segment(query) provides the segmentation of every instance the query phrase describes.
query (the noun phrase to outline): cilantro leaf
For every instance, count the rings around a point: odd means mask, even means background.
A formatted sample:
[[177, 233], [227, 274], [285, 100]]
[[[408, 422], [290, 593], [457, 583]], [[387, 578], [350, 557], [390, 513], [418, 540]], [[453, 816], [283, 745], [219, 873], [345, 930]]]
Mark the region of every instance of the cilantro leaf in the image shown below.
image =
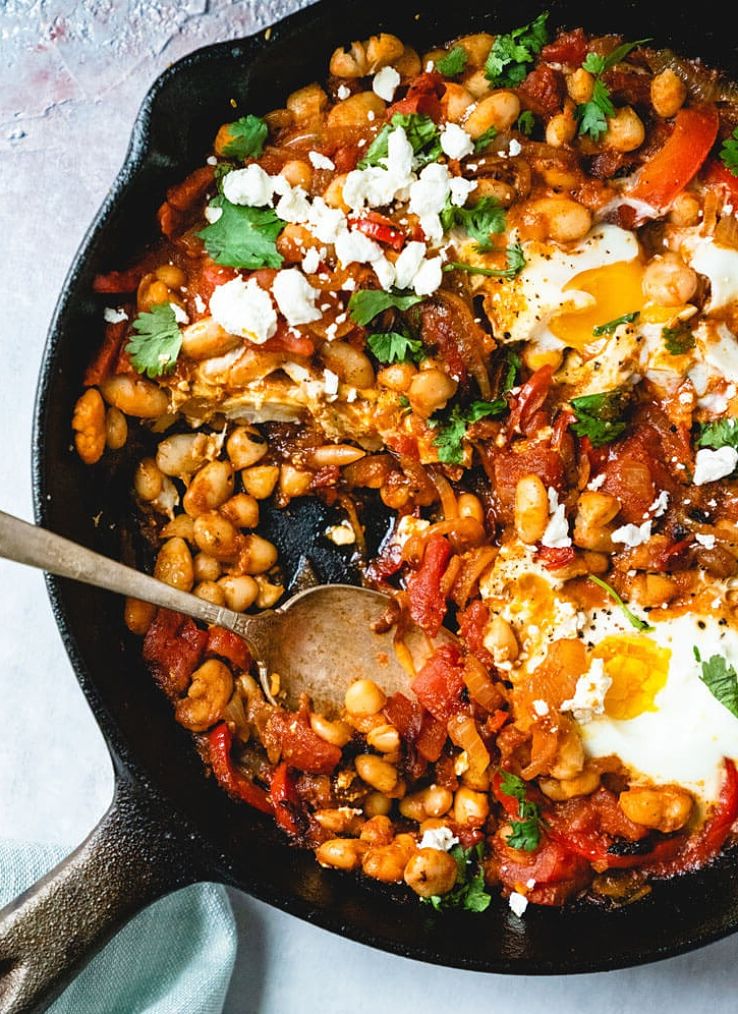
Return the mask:
[[231, 204], [222, 194], [210, 201], [210, 207], [222, 209], [220, 217], [197, 234], [204, 242], [208, 253], [215, 262], [222, 265], [253, 270], [262, 267], [280, 268], [284, 260], [277, 250], [275, 241], [285, 224], [272, 208], [255, 208]]
[[468, 421], [463, 411], [459, 405], [455, 405], [445, 422], [433, 419], [429, 420], [429, 424], [433, 426], [439, 426], [439, 431], [434, 441], [434, 445], [437, 449], [439, 462], [451, 464], [462, 464], [464, 459], [463, 441], [467, 431]]
[[518, 820], [510, 820], [512, 833], [506, 842], [510, 847], [527, 851], [534, 851], [538, 846], [540, 842], [541, 818], [539, 805], [527, 798], [527, 785], [519, 776], [507, 771], [501, 771], [500, 789], [503, 794], [518, 801]]
[[472, 424], [486, 418], [493, 418], [503, 414], [508, 408], [507, 402], [503, 397], [499, 397], [491, 401], [485, 401], [479, 400], [472, 402], [466, 414], [468, 423]]
[[370, 335], [367, 341], [370, 349], [379, 362], [389, 364], [411, 360], [418, 361], [422, 356], [424, 347], [422, 341], [413, 338], [406, 334], [394, 331], [377, 333]]
[[535, 851], [540, 843], [540, 831], [539, 820], [536, 818], [531, 818], [524, 821], [519, 821], [511, 820], [510, 825], [513, 831], [508, 838], [506, 844], [512, 848], [527, 851]]
[[351, 295], [348, 306], [349, 312], [353, 321], [361, 326], [366, 326], [379, 314], [390, 308], [406, 311], [421, 301], [423, 297], [418, 296], [412, 293], [392, 292], [365, 289], [356, 291]]
[[479, 250], [487, 251], [492, 248], [490, 234], [499, 234], [505, 230], [505, 212], [498, 200], [492, 197], [484, 197], [475, 206], [468, 208], [458, 207], [448, 202], [441, 213], [441, 222], [445, 233], [456, 225], [465, 230], [472, 239], [476, 241]]
[[219, 162], [214, 168], [214, 180], [218, 193], [222, 193], [223, 189], [223, 180], [229, 173], [239, 168], [238, 163], [230, 160], [224, 160]]
[[175, 366], [182, 344], [182, 336], [172, 307], [168, 302], [153, 306], [149, 312], [140, 313], [133, 322], [133, 327], [137, 334], [131, 337], [125, 348], [135, 369], [140, 373], [153, 378], [172, 372]]
[[673, 355], [680, 355], [685, 353], [695, 347], [695, 338], [687, 323], [679, 322], [675, 328], [662, 327], [662, 335], [667, 351]]
[[447, 77], [454, 77], [462, 73], [466, 67], [468, 60], [468, 55], [465, 49], [461, 45], [455, 46], [435, 63], [436, 69], [442, 74]]
[[735, 668], [727, 662], [725, 658], [719, 655], [712, 655], [708, 661], [702, 660], [696, 646], [694, 650], [697, 661], [701, 664], [702, 671], [700, 678], [710, 691], [713, 696], [731, 712], [734, 716], [738, 717], [738, 674]]
[[249, 157], [257, 158], [261, 155], [268, 132], [268, 126], [262, 118], [249, 114], [227, 125], [228, 142], [221, 147], [221, 154], [229, 158], [244, 160]]
[[605, 59], [602, 55], [592, 52], [588, 52], [581, 68], [594, 75], [600, 75], [605, 69]]
[[403, 129], [413, 150], [416, 161], [419, 167], [435, 161], [442, 155], [439, 128], [429, 116], [422, 114], [398, 114], [393, 116], [390, 124], [385, 124], [376, 136], [363, 157], [358, 163], [358, 169], [364, 169], [374, 166], [379, 166], [388, 156], [388, 145], [389, 137], [393, 130], [399, 127]]
[[576, 115], [579, 120], [579, 136], [590, 136], [595, 142], [600, 141], [608, 129], [607, 118], [615, 116], [615, 108], [611, 100], [609, 89], [598, 77], [594, 83], [592, 97], [588, 102], [577, 106]]
[[595, 583], [604, 590], [613, 601], [618, 605], [631, 625], [635, 630], [646, 632], [656, 629], [644, 620], [636, 616], [611, 585], [602, 579], [590, 573], [589, 579]]
[[459, 845], [451, 849], [450, 854], [457, 863], [457, 883], [451, 892], [442, 896], [435, 895], [428, 898], [421, 898], [422, 902], [429, 904], [434, 910], [439, 911], [450, 908], [461, 908], [468, 911], [479, 913], [487, 909], [491, 901], [491, 895], [486, 891], [482, 863], [484, 855], [483, 844], [466, 849]]
[[734, 176], [738, 176], [738, 127], [736, 127], [730, 136], [724, 140], [720, 150], [719, 156], [722, 162], [725, 166]]
[[544, 12], [528, 25], [518, 28], [507, 34], [497, 36], [485, 64], [485, 74], [494, 86], [515, 86], [520, 84], [528, 74], [529, 66], [548, 40], [547, 24], [548, 12]]
[[738, 420], [731, 418], [727, 418], [703, 424], [697, 443], [698, 447], [718, 449], [724, 446], [728, 446], [738, 449]]
[[525, 110], [520, 115], [517, 122], [517, 129], [527, 137], [531, 136], [535, 127], [535, 116], [531, 110]]
[[587, 436], [594, 447], [602, 446], [615, 440], [625, 431], [627, 424], [622, 418], [629, 401], [628, 394], [621, 387], [610, 391], [577, 397], [570, 400], [577, 420], [570, 427], [580, 437]]
[[497, 128], [491, 125], [484, 133], [480, 135], [474, 143], [474, 150], [475, 154], [482, 153], [497, 136], [498, 132]]
[[443, 271], [461, 270], [471, 274], [478, 274], [490, 277], [497, 277], [507, 279], [512, 279], [525, 267], [526, 261], [523, 249], [520, 244], [515, 244], [506, 249], [507, 269], [493, 269], [481, 267], [460, 262], [451, 261], [444, 265]]
[[506, 357], [507, 365], [505, 373], [502, 382], [501, 390], [503, 394], [508, 391], [515, 385], [516, 379], [521, 368], [522, 364], [520, 357], [514, 350], [508, 350]]
[[613, 335], [618, 327], [623, 324], [632, 323], [636, 321], [640, 315], [640, 311], [629, 312], [604, 324], [597, 326], [593, 329], [593, 336], [598, 337], [602, 336], [606, 334]]

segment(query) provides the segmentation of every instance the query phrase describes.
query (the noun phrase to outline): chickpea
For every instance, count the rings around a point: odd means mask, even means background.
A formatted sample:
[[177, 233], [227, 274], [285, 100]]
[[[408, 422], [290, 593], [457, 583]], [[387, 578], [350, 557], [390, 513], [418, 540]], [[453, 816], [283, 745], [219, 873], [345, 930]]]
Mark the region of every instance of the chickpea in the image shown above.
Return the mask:
[[257, 500], [267, 499], [273, 492], [279, 478], [280, 471], [278, 465], [263, 465], [244, 469], [241, 473], [241, 480], [246, 492]]
[[377, 714], [385, 706], [386, 698], [381, 688], [371, 679], [359, 679], [350, 685], [346, 691], [344, 701], [346, 709], [350, 715], [359, 717]]
[[484, 525], [485, 520], [484, 511], [481, 501], [476, 495], [468, 493], [463, 493], [459, 496], [457, 501], [459, 516], [463, 518], [472, 518], [477, 521], [480, 525]]
[[563, 112], [553, 116], [549, 121], [546, 127], [545, 139], [548, 144], [553, 147], [559, 148], [571, 143], [576, 135], [577, 125], [572, 113]]
[[299, 469], [292, 465], [286, 464], [281, 466], [279, 474], [279, 489], [282, 497], [288, 500], [292, 498], [305, 495], [308, 491], [313, 479], [313, 473], [309, 471]]
[[314, 816], [319, 825], [325, 830], [332, 834], [356, 833], [360, 824], [356, 814], [352, 813], [347, 807], [335, 809], [326, 809], [315, 811]]
[[351, 209], [344, 199], [343, 192], [344, 185], [347, 178], [347, 174], [339, 174], [332, 179], [323, 194], [323, 199], [328, 206], [333, 208], [340, 209], [345, 214], [349, 214]]
[[492, 86], [483, 68], [481, 68], [465, 78], [464, 85], [473, 98], [478, 100], [489, 94]]
[[374, 489], [380, 489], [389, 476], [393, 471], [393, 463], [389, 455], [381, 454], [367, 456], [348, 466], [343, 471], [343, 478], [350, 486]]
[[484, 177], [477, 180], [477, 186], [471, 194], [468, 203], [473, 206], [486, 198], [491, 198], [497, 201], [504, 207], [512, 206], [516, 198], [515, 188], [507, 182], [489, 177]]
[[271, 583], [264, 575], [257, 575], [255, 578], [258, 588], [257, 598], [255, 603], [258, 609], [268, 609], [273, 607], [277, 603], [284, 593], [284, 585]]
[[[324, 90], [316, 83], [312, 83], [297, 90], [289, 95], [286, 101], [286, 107], [292, 114], [295, 123], [301, 126], [321, 119], [322, 115], [328, 104], [328, 97]], [[287, 177], [289, 182], [293, 185], [298, 185]], [[300, 186], [304, 184], [298, 181]]]
[[332, 55], [329, 66], [330, 74], [336, 77], [353, 78], [365, 77], [369, 72], [365, 45], [358, 41], [354, 41], [349, 50], [341, 48], [336, 49]]
[[153, 458], [144, 458], [139, 462], [134, 475], [134, 488], [139, 499], [145, 502], [153, 501], [161, 494], [163, 483], [163, 476]]
[[395, 752], [399, 749], [401, 740], [398, 730], [390, 724], [382, 724], [372, 729], [367, 735], [367, 744], [374, 749], [381, 753], [387, 754]]
[[482, 825], [489, 815], [489, 799], [487, 793], [475, 791], [464, 786], [456, 790], [454, 801], [454, 820], [460, 824], [469, 824]]
[[259, 507], [255, 498], [246, 493], [237, 493], [223, 504], [220, 509], [221, 513], [238, 528], [254, 528], [258, 526], [259, 520]]
[[387, 388], [401, 394], [406, 392], [413, 378], [417, 372], [417, 368], [410, 362], [401, 362], [392, 364], [380, 370], [377, 375], [377, 381], [379, 385]]
[[455, 393], [458, 386], [456, 382], [443, 371], [434, 367], [417, 373], [413, 378], [408, 389], [408, 396], [412, 410], [424, 418], [428, 418], [436, 411], [443, 408]]
[[233, 430], [226, 442], [226, 451], [229, 459], [234, 469], [247, 469], [257, 464], [268, 452], [268, 443], [259, 433], [245, 426], [240, 426]]
[[590, 101], [593, 93], [595, 80], [593, 75], [583, 68], [579, 68], [566, 77], [566, 85], [569, 96], [576, 104], [584, 104]]
[[462, 47], [468, 56], [467, 69], [475, 69], [483, 67], [486, 61], [494, 41], [494, 36], [488, 33], [475, 33], [469, 35], [463, 36], [456, 41], [455, 45]]
[[186, 326], [182, 331], [182, 354], [190, 359], [198, 361], [220, 356], [242, 345], [242, 339], [238, 336], [229, 333], [211, 317], [207, 316]]
[[362, 856], [366, 849], [366, 845], [356, 839], [336, 838], [322, 843], [315, 851], [317, 862], [322, 865], [346, 871], [356, 870], [361, 866]]
[[128, 427], [126, 419], [123, 413], [118, 409], [114, 407], [110, 407], [107, 411], [106, 416], [106, 446], [112, 450], [117, 450], [123, 447], [127, 443]]
[[442, 101], [445, 108], [447, 122], [459, 123], [462, 119], [469, 108], [473, 105], [475, 100], [473, 95], [463, 85], [453, 82], [447, 82], [445, 92]]
[[359, 835], [360, 839], [371, 846], [379, 846], [391, 844], [394, 838], [394, 834], [391, 820], [386, 816], [378, 815], [364, 824]]
[[183, 506], [187, 514], [193, 517], [216, 509], [228, 500], [233, 494], [234, 481], [233, 470], [230, 464], [224, 461], [211, 461], [196, 473], [183, 497]]
[[583, 238], [591, 228], [592, 220], [592, 214], [590, 210], [572, 199], [567, 197], [557, 197], [541, 198], [528, 202], [527, 208], [529, 212], [543, 220], [548, 237], [560, 243], [572, 242]]
[[586, 490], [580, 495], [575, 520], [573, 541], [579, 547], [599, 552], [612, 552], [611, 527], [607, 527], [620, 510], [620, 504], [616, 497], [597, 491]]
[[253, 575], [262, 574], [271, 569], [277, 561], [277, 549], [272, 543], [260, 536], [253, 533], [243, 537], [243, 547], [240, 553], [239, 560], [240, 567], [248, 574]]
[[458, 872], [457, 864], [453, 857], [444, 851], [432, 848], [423, 848], [410, 858], [404, 870], [404, 880], [411, 889], [423, 899], [446, 894], [452, 890], [456, 883]]
[[199, 582], [194, 588], [193, 592], [196, 596], [217, 606], [222, 606], [226, 604], [226, 598], [223, 590], [215, 581], [209, 580]]
[[160, 534], [162, 538], [167, 538], [180, 537], [191, 543], [194, 543], [194, 526], [193, 519], [186, 514], [180, 514], [165, 525]]
[[690, 818], [694, 803], [693, 797], [684, 789], [675, 785], [667, 785], [658, 787], [642, 787], [634, 786], [619, 795], [619, 805], [627, 817], [635, 823], [667, 833], [675, 831], [684, 826]]
[[156, 454], [156, 463], [162, 473], [171, 477], [180, 477], [187, 476], [196, 471], [206, 463], [211, 450], [212, 442], [204, 433], [188, 433], [174, 435], [166, 438], [159, 443]]
[[391, 844], [372, 848], [368, 850], [362, 861], [362, 869], [365, 875], [385, 883], [396, 883], [402, 880], [405, 867], [410, 858], [411, 854], [405, 845], [396, 841]]
[[538, 782], [541, 791], [547, 796], [555, 801], [562, 801], [580, 796], [590, 795], [600, 786], [600, 775], [598, 771], [585, 769], [581, 774], [567, 780], [559, 780], [551, 778], [540, 778]]
[[554, 762], [551, 766], [550, 773], [553, 778], [564, 781], [578, 776], [584, 768], [584, 751], [578, 729], [573, 723], [565, 725], [561, 719], [559, 723], [560, 729], [558, 746]]
[[374, 370], [367, 355], [349, 344], [341, 341], [333, 341], [325, 345], [321, 350], [321, 355], [325, 364], [332, 372], [336, 373], [342, 382], [356, 388], [361, 389], [373, 387], [375, 382]]
[[386, 103], [372, 91], [364, 91], [351, 96], [333, 106], [327, 116], [327, 124], [328, 128], [345, 127], [362, 127], [373, 120], [378, 120], [383, 117], [386, 107]]
[[446, 788], [436, 785], [432, 785], [424, 789], [405, 797], [399, 805], [400, 813], [404, 816], [420, 823], [429, 818], [439, 818], [449, 811], [453, 803], [453, 794]]
[[226, 606], [236, 612], [242, 612], [249, 608], [254, 602], [258, 593], [258, 587], [254, 579], [248, 575], [225, 576], [219, 579], [218, 584], [224, 594]]
[[493, 656], [496, 663], [514, 661], [519, 655], [519, 645], [515, 634], [509, 622], [501, 616], [494, 616], [487, 626], [484, 637], [484, 645]]
[[669, 67], [654, 77], [651, 82], [651, 102], [657, 115], [663, 118], [673, 117], [683, 105], [687, 96], [687, 89], [685, 84], [679, 76]]
[[198, 552], [193, 559], [193, 571], [195, 580], [201, 582], [203, 581], [212, 582], [216, 581], [221, 575], [221, 567], [219, 561], [205, 552]]
[[212, 726], [219, 719], [233, 692], [233, 679], [229, 668], [223, 663], [215, 659], [208, 659], [193, 674], [187, 697], [177, 702], [175, 708], [175, 716], [178, 722], [193, 732], [202, 732]]
[[350, 741], [353, 735], [353, 731], [348, 724], [342, 721], [330, 721], [320, 714], [315, 713], [311, 713], [310, 718], [310, 724], [313, 731], [322, 739], [331, 744], [342, 748]]
[[405, 51], [405, 46], [397, 36], [387, 33], [381, 33], [377, 35], [371, 36], [366, 45], [366, 53], [368, 72], [373, 74], [378, 70], [393, 63], [401, 58]]
[[679, 587], [673, 578], [665, 574], [646, 574], [637, 574], [631, 585], [631, 595], [643, 606], [657, 607], [668, 603], [679, 594]]
[[194, 581], [192, 557], [186, 542], [180, 538], [173, 538], [166, 541], [161, 548], [158, 554], [154, 570], [154, 577], [163, 582], [182, 591], [189, 592], [192, 588]]
[[650, 261], [645, 270], [642, 283], [643, 292], [647, 299], [658, 305], [665, 306], [680, 306], [689, 302], [696, 292], [698, 281], [696, 272], [682, 261], [677, 254], [669, 253], [662, 255], [657, 255]]
[[371, 818], [377, 816], [385, 816], [389, 814], [391, 810], [392, 802], [388, 797], [378, 792], [374, 791], [368, 794], [364, 801], [364, 811], [367, 817]]
[[392, 792], [396, 785], [398, 780], [397, 770], [392, 764], [372, 754], [362, 754], [355, 758], [356, 771], [361, 779], [372, 788], [385, 794]]
[[125, 601], [124, 617], [124, 621], [127, 627], [131, 632], [140, 636], [144, 636], [147, 632], [156, 612], [156, 607], [151, 604], [128, 596]]
[[471, 109], [464, 122], [464, 128], [474, 141], [493, 126], [499, 131], [509, 130], [518, 118], [521, 108], [519, 99], [512, 91], [500, 90], [492, 93], [478, 102], [475, 107]]
[[126, 415], [138, 418], [157, 418], [166, 414], [169, 403], [169, 398], [166, 392], [153, 382], [140, 377], [134, 378], [124, 373], [106, 379], [100, 385], [100, 392], [107, 403], [118, 409]]
[[549, 508], [547, 491], [541, 479], [537, 475], [531, 474], [519, 479], [516, 485], [514, 505], [514, 520], [515, 528], [519, 538], [526, 544], [533, 544], [539, 541], [543, 535], [548, 524]]
[[234, 525], [217, 511], [210, 511], [200, 515], [195, 519], [193, 529], [194, 539], [198, 549], [219, 561], [233, 560], [239, 552], [241, 545], [238, 532]]
[[645, 138], [645, 127], [637, 113], [628, 105], [618, 110], [613, 117], [608, 118], [608, 128], [603, 139], [604, 147], [623, 153], [631, 152], [642, 145]]
[[170, 301], [171, 294], [168, 286], [162, 281], [156, 278], [156, 274], [148, 273], [142, 278], [138, 286], [137, 293], [137, 309], [141, 312], [147, 312], [151, 310], [153, 306], [164, 304]]
[[401, 76], [401, 80], [404, 85], [419, 75], [422, 69], [420, 58], [416, 50], [411, 47], [406, 45], [401, 56], [397, 60], [393, 61], [393, 66]]
[[171, 289], [180, 289], [186, 283], [186, 276], [183, 270], [174, 264], [164, 264], [156, 268], [155, 273], [156, 277]]
[[94, 388], [90, 388], [77, 400], [72, 419], [72, 427], [75, 432], [74, 440], [76, 449], [83, 462], [90, 465], [96, 463], [101, 457], [104, 451], [106, 442], [106, 426], [105, 407], [100, 393]]
[[689, 192], [681, 192], [673, 201], [669, 215], [669, 220], [677, 226], [688, 227], [698, 224], [700, 217], [701, 206], [697, 197]]

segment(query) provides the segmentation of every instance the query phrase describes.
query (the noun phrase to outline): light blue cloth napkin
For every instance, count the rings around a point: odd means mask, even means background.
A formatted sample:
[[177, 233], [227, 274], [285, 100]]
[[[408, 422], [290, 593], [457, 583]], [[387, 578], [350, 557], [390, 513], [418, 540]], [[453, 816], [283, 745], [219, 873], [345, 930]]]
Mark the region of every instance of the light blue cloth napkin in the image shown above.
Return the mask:
[[[237, 937], [234, 917], [225, 888], [212, 884], [197, 884], [181, 890], [155, 903], [128, 923], [91, 962], [50, 1008], [51, 1014], [221, 1014], [235, 961]], [[46, 873], [64, 857], [63, 851], [52, 847], [13, 842], [0, 842], [0, 905], [6, 904]]]

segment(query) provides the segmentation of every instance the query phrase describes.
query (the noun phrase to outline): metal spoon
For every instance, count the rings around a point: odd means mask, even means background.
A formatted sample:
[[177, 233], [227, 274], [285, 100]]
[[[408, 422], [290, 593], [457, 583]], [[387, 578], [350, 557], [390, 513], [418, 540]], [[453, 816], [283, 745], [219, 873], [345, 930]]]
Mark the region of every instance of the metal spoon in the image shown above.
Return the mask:
[[[0, 511], [0, 558], [8, 559], [188, 615], [203, 622], [228, 628], [246, 640], [264, 678], [278, 673], [287, 704], [295, 708], [302, 693], [309, 694], [316, 709], [326, 714], [340, 709], [347, 687], [358, 678], [373, 678], [387, 694], [409, 688], [410, 677], [398, 660], [393, 645], [393, 632], [376, 633], [371, 625], [381, 617], [390, 599], [378, 592], [347, 585], [323, 585], [305, 590], [291, 598], [283, 607], [253, 615], [238, 613], [189, 594], [41, 528]], [[439, 641], [449, 641], [454, 637], [446, 630], [433, 642], [417, 627], [404, 638], [418, 670]]]

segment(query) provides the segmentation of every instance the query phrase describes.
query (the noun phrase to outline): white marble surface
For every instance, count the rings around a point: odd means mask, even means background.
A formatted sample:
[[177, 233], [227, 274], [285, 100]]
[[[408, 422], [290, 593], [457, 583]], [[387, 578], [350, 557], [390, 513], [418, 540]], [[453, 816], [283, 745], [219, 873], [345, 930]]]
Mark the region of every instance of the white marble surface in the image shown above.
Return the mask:
[[[0, 507], [30, 519], [30, 437], [34, 389], [45, 333], [60, 284], [87, 225], [101, 201], [123, 157], [132, 120], [147, 86], [168, 63], [202, 44], [250, 33], [305, 3], [280, 0], [229, 3], [225, 0], [0, 0], [0, 234], [4, 259], [0, 282], [0, 343], [7, 380], [0, 404]], [[727, 1014], [736, 1010], [736, 940], [724, 941], [691, 955], [636, 970], [575, 978], [511, 979], [440, 969], [377, 953], [303, 924], [238, 893], [232, 895], [240, 932], [239, 957], [227, 1008], [231, 1014], [335, 1014], [411, 1010], [434, 1014], [458, 1007], [466, 1012], [516, 1010], [527, 1014], [593, 1011], [604, 1014], [649, 1008], [683, 1014]], [[0, 835], [57, 843], [71, 849], [85, 837], [107, 807], [112, 791], [111, 768], [104, 745], [69, 666], [54, 624], [40, 575], [0, 563], [0, 692], [4, 717], [0, 748]]]

